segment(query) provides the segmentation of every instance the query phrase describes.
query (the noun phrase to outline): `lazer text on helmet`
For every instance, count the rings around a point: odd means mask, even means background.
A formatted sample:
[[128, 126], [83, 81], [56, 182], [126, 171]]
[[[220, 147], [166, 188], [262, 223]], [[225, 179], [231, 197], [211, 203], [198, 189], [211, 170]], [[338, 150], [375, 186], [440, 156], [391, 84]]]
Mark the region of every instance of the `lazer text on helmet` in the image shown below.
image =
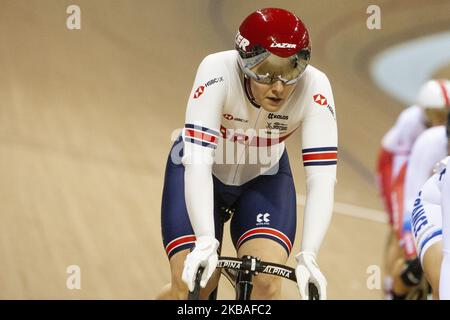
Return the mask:
[[240, 48], [245, 51], [246, 51], [246, 47], [250, 44], [249, 40], [245, 38], [238, 32], [235, 39], [236, 43], [238, 46]]

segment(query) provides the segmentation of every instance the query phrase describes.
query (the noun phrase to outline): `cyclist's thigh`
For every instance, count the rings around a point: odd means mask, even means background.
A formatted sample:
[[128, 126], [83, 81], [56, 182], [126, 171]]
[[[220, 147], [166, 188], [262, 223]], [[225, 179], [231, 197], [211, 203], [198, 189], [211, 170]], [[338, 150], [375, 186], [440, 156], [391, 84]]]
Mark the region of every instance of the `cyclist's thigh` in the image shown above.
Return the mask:
[[[179, 160], [183, 154], [180, 148], [180, 139], [175, 142], [167, 161], [162, 198], [161, 213], [161, 226], [163, 242], [166, 253], [169, 259], [176, 253], [180, 251], [193, 248], [196, 239], [195, 234], [191, 225], [186, 206], [184, 188], [184, 167]], [[220, 222], [218, 210], [215, 210], [215, 224], [216, 238], [220, 239], [221, 233]]]
[[260, 238], [254, 238], [242, 244], [238, 250], [238, 256], [241, 257], [248, 255], [256, 257], [264, 261], [277, 263], [282, 264], [286, 263], [288, 256], [286, 250], [276, 242], [270, 239]]
[[425, 274], [428, 281], [431, 285], [433, 289], [433, 292], [438, 293], [439, 291], [439, 286], [440, 272], [443, 254], [442, 253], [442, 241], [437, 241], [432, 244], [426, 251], [423, 257], [422, 266]]
[[[280, 252], [284, 252], [284, 259], [289, 256], [295, 238], [296, 226], [296, 193], [286, 154], [281, 158], [278, 172], [273, 175], [259, 176], [239, 198], [236, 204], [236, 211], [231, 222], [231, 236], [236, 249], [241, 254], [244, 250], [250, 254], [249, 250], [261, 255], [267, 255], [273, 252], [274, 258], [280, 257]], [[270, 243], [270, 245], [263, 246], [268, 252], [261, 250], [255, 251], [259, 248], [261, 241], [250, 243], [244, 247], [242, 246], [253, 239], [266, 239], [261, 243]]]
[[[180, 147], [180, 139], [178, 139], [173, 146], [167, 162], [164, 183], [161, 211], [161, 226], [163, 243], [165, 250], [170, 262], [172, 285], [173, 289], [188, 291], [186, 285], [182, 282], [181, 277], [185, 259], [187, 255], [193, 247], [196, 239], [195, 234], [191, 225], [185, 202], [184, 191], [184, 167], [179, 160], [181, 159], [183, 153]], [[208, 283], [207, 287], [205, 291], [212, 291], [211, 287], [215, 287], [217, 285], [220, 273], [216, 272]], [[216, 230], [216, 236], [219, 240], [221, 235], [220, 221], [218, 217], [219, 212], [216, 208], [215, 212]]]
[[393, 267], [395, 263], [398, 259], [403, 257], [403, 250], [401, 247], [394, 230], [392, 229], [391, 228], [388, 244], [386, 250], [385, 262], [386, 266], [386, 273], [390, 275], [392, 275], [393, 271]]
[[395, 177], [392, 184], [391, 193], [392, 215], [393, 227], [395, 231], [398, 241], [401, 241], [402, 237], [403, 226], [404, 226], [403, 222], [404, 217], [403, 216], [404, 188], [405, 176], [406, 174], [407, 164], [404, 164], [401, 168], [399, 172]]
[[[161, 226], [163, 242], [166, 253], [169, 259], [176, 253], [184, 250], [193, 248], [196, 238], [189, 219], [185, 202], [184, 191], [184, 166], [180, 163], [174, 163], [170, 155], [169, 157], [166, 166], [162, 199], [161, 212]], [[173, 146], [171, 153], [172, 155], [175, 146]]]
[[392, 186], [392, 173], [393, 157], [393, 153], [388, 151], [382, 147], [379, 152], [377, 171], [378, 185], [380, 192], [380, 194], [384, 202], [386, 211], [387, 211], [389, 218], [389, 222], [391, 226], [393, 222], [392, 213], [391, 188]]

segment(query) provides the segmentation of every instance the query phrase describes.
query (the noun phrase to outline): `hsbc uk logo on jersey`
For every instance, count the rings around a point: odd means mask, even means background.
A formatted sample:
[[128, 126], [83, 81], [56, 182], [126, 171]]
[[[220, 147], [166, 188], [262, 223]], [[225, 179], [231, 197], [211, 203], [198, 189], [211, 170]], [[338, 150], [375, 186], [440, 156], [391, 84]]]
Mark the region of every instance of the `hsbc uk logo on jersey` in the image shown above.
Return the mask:
[[322, 106], [326, 106], [327, 104], [327, 100], [324, 96], [320, 94], [317, 94], [313, 96], [314, 102], [315, 102], [320, 105]]
[[193, 98], [196, 99], [200, 97], [203, 93], [205, 88], [204, 86], [199, 86], [195, 92]]
[[223, 116], [226, 120], [242, 122], [244, 123], [248, 123], [248, 120], [236, 117], [230, 114], [223, 114]]
[[214, 78], [208, 81], [204, 84], [199, 86], [194, 93], [193, 98], [193, 99], [197, 99], [198, 98], [205, 92], [206, 88], [213, 85], [217, 83], [223, 82], [224, 80], [223, 76], [215, 78]]
[[333, 109], [328, 103], [327, 98], [321, 94], [316, 94], [314, 95], [313, 96], [313, 101], [317, 104], [321, 106], [326, 106], [327, 108], [330, 112], [334, 120], [336, 120], [335, 113]]

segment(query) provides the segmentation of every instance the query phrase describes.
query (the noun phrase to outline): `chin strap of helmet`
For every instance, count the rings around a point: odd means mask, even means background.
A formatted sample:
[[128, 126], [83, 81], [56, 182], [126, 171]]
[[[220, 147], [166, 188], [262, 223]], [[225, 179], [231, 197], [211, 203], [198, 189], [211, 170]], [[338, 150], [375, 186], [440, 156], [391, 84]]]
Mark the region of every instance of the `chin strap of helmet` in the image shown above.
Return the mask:
[[260, 106], [256, 101], [252, 93], [250, 84], [250, 80], [244, 73], [244, 84], [245, 92], [247, 97], [251, 103], [251, 104], [257, 108], [260, 108]]

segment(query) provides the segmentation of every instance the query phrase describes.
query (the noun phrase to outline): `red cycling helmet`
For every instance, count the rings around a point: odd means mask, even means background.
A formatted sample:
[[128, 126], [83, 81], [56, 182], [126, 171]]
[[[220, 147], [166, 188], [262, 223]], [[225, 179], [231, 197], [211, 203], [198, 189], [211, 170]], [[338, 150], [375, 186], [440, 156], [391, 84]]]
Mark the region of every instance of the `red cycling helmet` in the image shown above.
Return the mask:
[[236, 49], [239, 53], [239, 65], [245, 74], [259, 82], [266, 83], [270, 83], [280, 80], [286, 84], [293, 84], [301, 77], [309, 62], [311, 49], [308, 31], [300, 19], [292, 13], [283, 9], [273, 8], [266, 8], [254, 12], [247, 17], [241, 24], [235, 39], [236, 45]]

